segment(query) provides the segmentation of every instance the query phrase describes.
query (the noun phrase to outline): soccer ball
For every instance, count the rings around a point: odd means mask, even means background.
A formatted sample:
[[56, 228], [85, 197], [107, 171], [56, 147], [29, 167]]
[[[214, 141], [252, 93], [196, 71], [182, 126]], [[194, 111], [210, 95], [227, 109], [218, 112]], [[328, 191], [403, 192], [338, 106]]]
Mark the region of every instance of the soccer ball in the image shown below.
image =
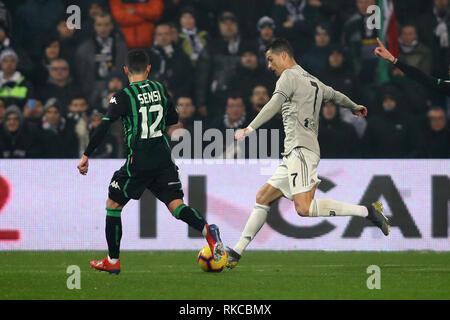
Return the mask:
[[212, 253], [211, 252], [210, 247], [207, 245], [201, 249], [198, 254], [198, 259], [197, 261], [198, 265], [203, 271], [208, 272], [221, 272], [224, 268], [227, 262], [227, 255], [225, 251], [224, 250], [222, 258], [218, 261], [215, 261]]

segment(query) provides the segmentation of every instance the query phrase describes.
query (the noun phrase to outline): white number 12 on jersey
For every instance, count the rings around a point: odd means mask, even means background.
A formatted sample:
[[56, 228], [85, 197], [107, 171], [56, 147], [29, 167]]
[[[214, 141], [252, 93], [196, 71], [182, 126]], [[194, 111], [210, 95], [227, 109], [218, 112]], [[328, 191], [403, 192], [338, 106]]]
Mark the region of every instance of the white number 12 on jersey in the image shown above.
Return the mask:
[[[163, 107], [159, 104], [155, 104], [157, 105], [151, 105], [147, 112], [147, 107], [141, 107], [138, 111], [142, 114], [142, 118], [141, 127], [142, 128], [141, 139], [143, 139], [152, 138], [162, 136], [162, 134], [161, 130], [154, 131], [156, 130], [154, 129], [158, 126], [162, 119], [163, 115]], [[148, 113], [150, 113], [151, 112], [158, 112], [157, 116], [155, 120], [151, 125], [149, 128], [147, 123], [148, 119]]]

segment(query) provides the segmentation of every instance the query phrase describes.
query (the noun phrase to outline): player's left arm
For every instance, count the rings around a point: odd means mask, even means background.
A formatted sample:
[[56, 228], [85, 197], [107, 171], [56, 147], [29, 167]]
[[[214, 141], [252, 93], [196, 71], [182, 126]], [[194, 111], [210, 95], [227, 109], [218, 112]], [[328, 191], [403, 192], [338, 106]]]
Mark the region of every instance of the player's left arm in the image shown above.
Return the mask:
[[362, 105], [359, 105], [354, 102], [344, 94], [332, 88], [321, 83], [323, 91], [323, 97], [325, 101], [331, 101], [337, 105], [349, 109], [356, 117], [367, 116], [368, 111], [366, 107]]
[[91, 137], [88, 145], [77, 167], [81, 175], [87, 175], [89, 165], [88, 158], [102, 142], [107, 134], [112, 123], [118, 119], [121, 116], [126, 114], [127, 106], [126, 102], [129, 100], [121, 96], [121, 91], [111, 98], [106, 116], [102, 120], [100, 124], [96, 129]]

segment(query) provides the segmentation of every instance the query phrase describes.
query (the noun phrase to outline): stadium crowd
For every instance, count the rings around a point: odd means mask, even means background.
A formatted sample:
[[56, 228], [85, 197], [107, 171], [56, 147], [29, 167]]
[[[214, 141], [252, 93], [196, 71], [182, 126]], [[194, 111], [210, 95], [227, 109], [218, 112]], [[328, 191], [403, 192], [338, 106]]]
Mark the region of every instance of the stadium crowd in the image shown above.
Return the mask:
[[[322, 107], [319, 134], [322, 158], [450, 158], [450, 98], [429, 90], [408, 78], [392, 64], [387, 66], [388, 78], [381, 81], [380, 60], [373, 53], [377, 43], [378, 30], [367, 28], [367, 7], [378, 2], [374, 0], [111, 0], [75, 1], [81, 10], [81, 29], [69, 29], [66, 22], [70, 14], [65, 11], [74, 1], [50, 0], [5, 1], [0, 2], [0, 158], [79, 158], [84, 151], [91, 135], [107, 110], [111, 96], [129, 83], [122, 70], [128, 48], [146, 48], [152, 65], [150, 79], [162, 82], [171, 94], [179, 112], [180, 122], [168, 130], [173, 146], [188, 133], [194, 135], [194, 120], [202, 121], [201, 130], [215, 128], [221, 131], [246, 127], [269, 99], [276, 81], [265, 60], [265, 45], [275, 37], [285, 37], [293, 44], [298, 64], [326, 84], [347, 95], [356, 102], [369, 108], [368, 118], [356, 118], [348, 111], [326, 101]], [[399, 59], [435, 77], [448, 80], [450, 61], [450, 9], [448, 0], [396, 0], [394, 4], [398, 26]], [[125, 152], [121, 124], [118, 120], [104, 142], [91, 157], [102, 158], [121, 158]], [[280, 114], [262, 128], [280, 130], [279, 141], [282, 150], [283, 128]], [[232, 141], [219, 156], [234, 157], [237, 151]]]

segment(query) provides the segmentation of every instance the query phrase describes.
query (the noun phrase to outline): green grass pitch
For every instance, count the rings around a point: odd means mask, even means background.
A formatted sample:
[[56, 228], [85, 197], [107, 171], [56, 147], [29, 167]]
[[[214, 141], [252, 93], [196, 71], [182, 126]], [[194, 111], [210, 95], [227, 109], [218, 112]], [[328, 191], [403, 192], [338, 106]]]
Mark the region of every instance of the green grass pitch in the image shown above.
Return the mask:
[[[122, 272], [118, 276], [96, 271], [89, 266], [88, 262], [92, 259], [99, 259], [105, 257], [105, 252], [74, 251], [54, 252], [14, 252], [2, 251], [0, 255], [0, 299], [184, 299], [253, 299], [399, 299], [450, 299], [450, 253], [426, 252], [342, 252], [307, 251], [272, 252], [268, 251], [248, 251], [235, 269], [217, 273], [206, 273], [201, 271], [196, 264], [196, 251], [125, 251], [121, 253]], [[69, 276], [66, 272], [68, 265], [78, 265], [81, 270], [81, 289], [68, 290], [66, 283]], [[381, 270], [381, 289], [369, 290], [366, 285], [367, 278], [371, 275], [366, 272], [368, 265], [378, 265]]]

